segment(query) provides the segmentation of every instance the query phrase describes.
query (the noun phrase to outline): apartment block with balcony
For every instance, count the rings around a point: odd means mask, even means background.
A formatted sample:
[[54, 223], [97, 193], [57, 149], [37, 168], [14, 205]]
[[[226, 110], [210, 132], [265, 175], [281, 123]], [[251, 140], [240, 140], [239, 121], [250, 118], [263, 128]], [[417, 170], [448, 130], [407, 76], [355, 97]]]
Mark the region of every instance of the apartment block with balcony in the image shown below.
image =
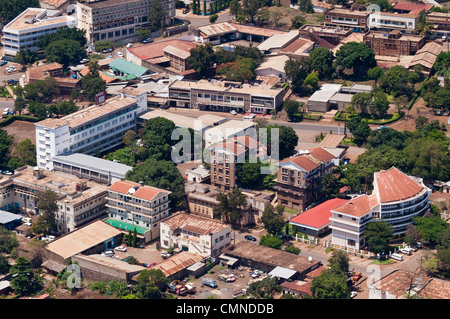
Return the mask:
[[70, 232], [89, 222], [104, 216], [106, 213], [106, 203], [107, 187], [106, 185], [72, 175], [60, 172], [51, 172], [29, 166], [23, 166], [15, 171], [14, 175], [7, 177], [0, 178], [0, 209], [9, 211], [18, 210], [27, 212], [31, 214], [39, 214], [39, 210], [36, 205], [36, 193], [43, 191], [50, 190], [56, 193], [58, 210], [55, 214], [58, 234], [65, 234]]
[[8, 56], [14, 56], [22, 49], [27, 47], [31, 50], [37, 50], [38, 48], [34, 43], [41, 37], [49, 33], [53, 33], [60, 29], [76, 27], [77, 23], [76, 17], [69, 15], [61, 15], [59, 11], [43, 9], [41, 8], [27, 8], [27, 9], [2, 28], [3, 34], [1, 42], [4, 47], [4, 53]]
[[160, 242], [162, 248], [167, 249], [170, 247], [177, 248], [205, 257], [218, 257], [224, 248], [231, 244], [232, 232], [231, 226], [220, 221], [193, 215], [183, 213], [179, 213], [161, 222], [160, 231]]
[[276, 89], [266, 86], [254, 86], [234, 82], [213, 80], [185, 81], [178, 80], [173, 82], [169, 87], [169, 100], [172, 105], [179, 107], [184, 107], [203, 110], [218, 111], [227, 112], [231, 110], [264, 114], [281, 106], [283, 101], [284, 89]]
[[145, 243], [158, 238], [160, 234], [160, 222], [170, 216], [170, 196], [171, 192], [161, 189], [124, 180], [118, 181], [111, 185], [108, 189], [107, 201], [108, 217], [105, 222], [126, 232], [136, 230], [138, 238]]
[[350, 248], [358, 250], [366, 248], [366, 242], [363, 234], [367, 228], [368, 223], [375, 221], [384, 221], [393, 227], [394, 232], [394, 236], [403, 236], [406, 232], [407, 226], [413, 223], [413, 218], [417, 216], [422, 216], [430, 207], [430, 201], [431, 189], [425, 186], [421, 179], [408, 176], [396, 168], [394, 167], [387, 170], [374, 173], [374, 188], [371, 195], [361, 195], [339, 206], [332, 210], [331, 224], [332, 234], [332, 244], [337, 247], [342, 248]]
[[321, 147], [304, 151], [301, 155], [285, 159], [279, 162], [277, 173], [277, 180], [275, 188], [277, 192], [278, 204], [286, 207], [303, 211], [316, 199], [320, 197], [319, 189], [320, 185], [320, 179], [323, 174], [331, 171], [332, 167], [339, 165], [339, 155], [334, 154]]
[[432, 32], [432, 36], [437, 38], [441, 38], [445, 36], [449, 38], [450, 32], [450, 14], [448, 11], [447, 13], [441, 12], [431, 12], [427, 14], [426, 18], [429, 23], [433, 24]]
[[[79, 29], [86, 30], [86, 35], [88, 42], [92, 44], [100, 40], [121, 41], [128, 39], [137, 38], [137, 30], [148, 28], [149, 24], [148, 18], [150, 13], [151, 0], [130, 0], [126, 1], [122, 0], [89, 0], [77, 3], [77, 25]], [[165, 21], [165, 25], [172, 25], [175, 15], [175, 0], [161, 0], [162, 5], [166, 13]]]
[[348, 29], [354, 32], [366, 32], [368, 29], [368, 21], [370, 13], [366, 11], [350, 10], [342, 9], [338, 8], [334, 8], [329, 10], [324, 13], [324, 20], [323, 25], [326, 27], [332, 27], [340, 29]]
[[137, 102], [134, 98], [124, 97], [116, 97], [107, 100], [101, 104], [88, 107], [63, 117], [59, 118], [48, 118], [35, 124], [36, 128], [36, 138], [37, 166], [49, 170], [53, 170], [53, 157], [69, 152], [91, 155], [108, 150], [121, 144], [124, 135], [126, 131], [136, 128], [136, 118], [141, 114], [147, 110], [146, 106], [139, 106]]

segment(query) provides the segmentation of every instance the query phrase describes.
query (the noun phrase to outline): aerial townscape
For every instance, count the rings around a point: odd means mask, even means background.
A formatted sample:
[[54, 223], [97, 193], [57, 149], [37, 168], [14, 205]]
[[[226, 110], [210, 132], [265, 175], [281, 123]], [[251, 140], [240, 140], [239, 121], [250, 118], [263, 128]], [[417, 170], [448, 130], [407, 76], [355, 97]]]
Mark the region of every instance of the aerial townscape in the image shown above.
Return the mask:
[[[189, 308], [194, 299], [239, 301], [249, 313], [259, 300], [347, 299], [356, 305], [358, 299], [450, 299], [450, 0], [0, 0], [0, 295], [0, 299], [105, 299], [173, 299], [184, 304], [176, 313], [207, 315], [210, 308]], [[266, 312], [273, 310], [265, 303], [260, 304]]]

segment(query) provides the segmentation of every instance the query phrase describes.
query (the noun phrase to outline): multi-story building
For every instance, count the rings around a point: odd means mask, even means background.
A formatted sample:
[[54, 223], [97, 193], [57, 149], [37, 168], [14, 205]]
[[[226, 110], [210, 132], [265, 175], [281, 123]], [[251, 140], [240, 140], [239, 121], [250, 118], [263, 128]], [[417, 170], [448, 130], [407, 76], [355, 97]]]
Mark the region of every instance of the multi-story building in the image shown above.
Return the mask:
[[326, 27], [332, 27], [340, 29], [340, 28], [353, 30], [353, 32], [366, 32], [368, 28], [368, 21], [370, 12], [364, 11], [340, 9], [341, 8], [334, 8], [329, 10], [324, 13], [324, 20], [323, 25]]
[[231, 226], [219, 221], [183, 213], [179, 213], [161, 222], [160, 229], [160, 242], [162, 248], [167, 249], [171, 247], [178, 248], [206, 257], [210, 256], [215, 257], [219, 256], [223, 248], [227, 247], [231, 242]]
[[394, 167], [387, 170], [374, 173], [374, 188], [371, 195], [361, 195], [333, 209], [332, 210], [331, 224], [332, 234], [332, 244], [339, 248], [344, 248], [363, 249], [366, 245], [364, 234], [369, 222], [383, 221], [391, 225], [394, 231], [394, 236], [400, 236], [406, 233], [407, 226], [413, 223], [413, 218], [424, 214], [430, 207], [430, 200], [431, 190], [423, 184], [422, 179], [409, 176], [405, 174], [396, 168]]
[[220, 111], [228, 111], [232, 110], [256, 113], [267, 113], [281, 106], [283, 101], [284, 89], [276, 89], [266, 86], [254, 86], [234, 82], [201, 80], [199, 81], [174, 81], [169, 87], [169, 100], [171, 104], [180, 107], [184, 107], [203, 110]]
[[248, 150], [243, 146], [231, 141], [227, 142], [219, 143], [210, 148], [211, 152], [210, 162], [211, 184], [212, 185], [226, 191], [232, 190], [236, 185], [237, 163], [245, 163], [245, 158]]
[[135, 227], [138, 235], [145, 243], [159, 237], [160, 233], [160, 222], [169, 217], [170, 211], [170, 200], [169, 196], [172, 192], [157, 188], [124, 180], [122, 181], [117, 181], [108, 188], [107, 202], [108, 214], [108, 218], [105, 222], [126, 231], [134, 231]]
[[136, 99], [128, 97], [116, 97], [107, 100], [103, 103], [85, 108], [61, 118], [48, 118], [35, 124], [36, 128], [36, 140], [37, 162], [38, 167], [44, 168], [48, 170], [53, 170], [53, 157], [70, 151], [76, 153], [82, 153], [90, 155], [108, 150], [121, 144], [124, 135], [127, 130], [136, 129], [136, 118], [141, 114], [147, 110], [146, 106], [139, 107]]
[[73, 175], [60, 172], [53, 172], [45, 171], [36, 167], [25, 166], [16, 170], [14, 175], [0, 179], [0, 209], [7, 210], [19, 210], [34, 214], [39, 214], [39, 210], [36, 205], [36, 194], [41, 191], [51, 190], [57, 194], [57, 200], [58, 210], [55, 215], [57, 224], [57, 229], [58, 233], [64, 234], [72, 231], [80, 226], [99, 218], [106, 214], [106, 205], [107, 186], [90, 180], [79, 178]]
[[332, 167], [339, 165], [339, 159], [340, 155], [334, 154], [322, 147], [318, 147], [303, 152], [300, 156], [291, 157], [283, 160], [278, 163], [277, 178], [275, 188], [277, 192], [278, 205], [280, 205], [295, 209], [305, 210], [313, 200], [319, 198], [319, 191], [320, 179], [323, 174], [331, 171]]
[[22, 49], [27, 47], [31, 50], [35, 50], [39, 48], [34, 44], [38, 39], [46, 34], [55, 32], [59, 29], [76, 27], [77, 21], [75, 17], [70, 15], [61, 15], [59, 11], [43, 9], [41, 8], [28, 8], [5, 26], [3, 28], [3, 35], [1, 42], [4, 47], [4, 51], [5, 55], [14, 56]]
[[[79, 29], [86, 30], [86, 36], [89, 43], [93, 43], [102, 40], [120, 41], [137, 37], [136, 31], [149, 27], [149, 22], [148, 18], [150, 14], [151, 0], [105, 0], [95, 1], [87, 0], [86, 2], [77, 2], [77, 25]], [[175, 16], [175, 0], [161, 0], [161, 3], [166, 13], [165, 22], [166, 26], [172, 24]]]
[[448, 11], [447, 13], [441, 12], [431, 12], [426, 15], [427, 22], [434, 24], [433, 25], [432, 32], [432, 36], [439, 38], [445, 37], [449, 37], [450, 33], [450, 14]]
[[384, 12], [375, 12], [370, 14], [368, 25], [370, 30], [374, 30], [389, 32], [393, 30], [400, 30], [405, 33], [414, 34], [416, 27], [419, 22], [419, 14], [403, 14]]
[[418, 35], [408, 35], [403, 33], [399, 30], [393, 30], [388, 33], [380, 31], [371, 31], [365, 34], [363, 38], [364, 43], [372, 49], [376, 55], [391, 56], [413, 55], [424, 45], [426, 40], [425, 37]]

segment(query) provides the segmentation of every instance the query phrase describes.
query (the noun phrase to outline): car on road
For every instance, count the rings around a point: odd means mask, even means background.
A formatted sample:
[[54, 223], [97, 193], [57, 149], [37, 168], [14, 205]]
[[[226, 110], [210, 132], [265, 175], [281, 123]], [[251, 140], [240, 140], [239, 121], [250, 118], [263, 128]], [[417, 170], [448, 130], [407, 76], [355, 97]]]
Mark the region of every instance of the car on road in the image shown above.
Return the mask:
[[102, 49], [102, 53], [107, 53], [112, 52], [112, 49], [110, 48], [108, 48], [103, 50]]
[[10, 79], [7, 81], [8, 85], [14, 85], [18, 83], [18, 81], [14, 79]]
[[248, 235], [244, 236], [245, 239], [251, 241], [256, 241], [258, 240], [254, 237], [250, 235]]
[[247, 119], [252, 120], [257, 116], [255, 114], [251, 113], [251, 114], [244, 116], [243, 119]]
[[230, 112], [232, 115], [236, 115], [238, 113], [234, 110], [232, 110]]
[[351, 298], [352, 298], [356, 297], [357, 293], [356, 291], [352, 291], [351, 294]]
[[127, 251], [126, 247], [120, 246], [116, 247], [115, 246], [115, 250], [123, 252], [126, 252]]
[[133, 45], [133, 43], [129, 43], [125, 46], [128, 48], [131, 48]]
[[151, 38], [147, 38], [142, 41], [144, 43], [149, 43], [153, 42], [153, 39]]
[[119, 57], [123, 57], [123, 53], [119, 51], [120, 52], [118, 52], [115, 54]]
[[13, 172], [7, 170], [3, 170], [0, 172], [4, 175], [13, 175]]
[[183, 9], [182, 12], [182, 14], [186, 14], [189, 13], [190, 10], [186, 8], [187, 9]]
[[89, 61], [89, 60], [85, 58], [81, 60], [80, 63], [83, 64], [90, 62]]

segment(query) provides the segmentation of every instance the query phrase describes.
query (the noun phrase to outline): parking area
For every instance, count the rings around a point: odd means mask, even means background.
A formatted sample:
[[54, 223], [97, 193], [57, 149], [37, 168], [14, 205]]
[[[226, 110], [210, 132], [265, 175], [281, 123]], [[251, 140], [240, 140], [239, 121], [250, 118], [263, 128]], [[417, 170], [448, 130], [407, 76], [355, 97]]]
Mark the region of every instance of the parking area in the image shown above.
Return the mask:
[[0, 64], [4, 64], [0, 66], [0, 74], [5, 75], [11, 75], [19, 73], [22, 69], [22, 65], [21, 65], [18, 63], [1, 60], [0, 63]]

